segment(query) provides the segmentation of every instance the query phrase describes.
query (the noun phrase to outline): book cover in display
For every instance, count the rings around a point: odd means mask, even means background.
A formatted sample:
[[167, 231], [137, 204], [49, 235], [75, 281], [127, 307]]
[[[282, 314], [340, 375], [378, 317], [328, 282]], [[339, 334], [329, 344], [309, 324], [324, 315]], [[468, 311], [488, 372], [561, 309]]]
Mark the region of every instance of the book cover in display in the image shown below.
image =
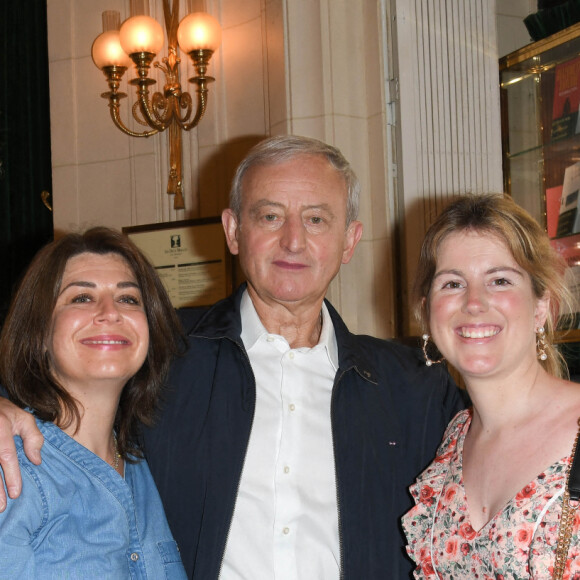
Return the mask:
[[560, 64], [555, 67], [555, 78], [551, 133], [551, 140], [556, 141], [570, 137], [580, 132], [580, 118], [578, 114], [580, 103], [580, 57], [573, 59]]
[[580, 232], [580, 214], [578, 205], [579, 201], [580, 185], [580, 161], [566, 168], [564, 175], [564, 180], [562, 190], [556, 237], [568, 236]]

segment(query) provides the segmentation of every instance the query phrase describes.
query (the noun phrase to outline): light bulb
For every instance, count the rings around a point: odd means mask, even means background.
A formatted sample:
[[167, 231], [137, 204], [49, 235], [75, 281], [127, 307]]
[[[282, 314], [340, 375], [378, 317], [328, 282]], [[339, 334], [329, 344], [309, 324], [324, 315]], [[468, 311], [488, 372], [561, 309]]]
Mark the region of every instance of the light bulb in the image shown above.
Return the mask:
[[119, 30], [110, 30], [100, 34], [93, 43], [92, 48], [92, 57], [95, 64], [100, 70], [107, 66], [118, 66], [129, 67], [132, 62], [128, 55], [122, 49], [119, 39]]
[[129, 55], [142, 52], [156, 54], [162, 49], [164, 41], [164, 36], [162, 27], [156, 20], [148, 16], [141, 15], [132, 17], [128, 19], [121, 25], [120, 36], [120, 42], [123, 49]]
[[203, 49], [214, 51], [219, 47], [221, 40], [221, 27], [217, 19], [205, 12], [196, 12], [188, 15], [182, 19], [178, 28], [177, 35], [179, 45], [182, 51], [188, 54], [194, 50]]

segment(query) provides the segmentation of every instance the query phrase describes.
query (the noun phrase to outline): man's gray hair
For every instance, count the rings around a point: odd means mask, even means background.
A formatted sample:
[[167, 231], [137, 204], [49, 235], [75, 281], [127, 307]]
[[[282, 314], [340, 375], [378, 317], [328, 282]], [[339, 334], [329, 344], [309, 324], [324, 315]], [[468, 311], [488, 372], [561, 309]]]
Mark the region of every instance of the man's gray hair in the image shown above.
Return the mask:
[[332, 166], [343, 177], [347, 190], [347, 204], [346, 227], [357, 218], [359, 206], [360, 188], [360, 182], [349, 163], [338, 149], [319, 140], [295, 135], [281, 135], [265, 139], [253, 147], [239, 165], [234, 176], [230, 192], [230, 208], [235, 214], [239, 222], [241, 213], [242, 197], [242, 182], [247, 171], [253, 167], [260, 165], [271, 165], [288, 161], [299, 156], [324, 156]]

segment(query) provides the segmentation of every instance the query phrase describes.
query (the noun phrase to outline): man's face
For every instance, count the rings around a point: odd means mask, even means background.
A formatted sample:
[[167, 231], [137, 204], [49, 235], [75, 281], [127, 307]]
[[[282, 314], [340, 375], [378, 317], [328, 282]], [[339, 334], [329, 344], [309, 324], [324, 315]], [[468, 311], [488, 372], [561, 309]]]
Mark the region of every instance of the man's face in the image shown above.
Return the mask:
[[288, 308], [316, 305], [322, 300], [330, 283], [342, 264], [349, 262], [362, 233], [362, 223], [353, 221], [346, 229], [347, 190], [343, 179], [324, 157], [303, 155], [283, 163], [253, 167], [244, 175], [241, 214], [239, 222], [230, 210], [225, 210], [222, 217], [230, 251], [238, 256], [253, 298], [257, 298], [266, 303], [285, 304]]

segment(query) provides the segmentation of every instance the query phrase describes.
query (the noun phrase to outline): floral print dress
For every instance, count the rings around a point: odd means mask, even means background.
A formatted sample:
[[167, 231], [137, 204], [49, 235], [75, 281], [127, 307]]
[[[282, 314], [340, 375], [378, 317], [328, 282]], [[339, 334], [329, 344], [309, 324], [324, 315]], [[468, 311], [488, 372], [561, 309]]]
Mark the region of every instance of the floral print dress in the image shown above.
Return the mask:
[[[410, 489], [416, 504], [403, 518], [403, 527], [408, 541], [407, 552], [417, 565], [414, 574], [415, 579], [432, 579], [461, 580], [466, 579], [497, 580], [520, 579], [548, 580], [552, 578], [566, 472], [571, 457], [567, 457], [550, 466], [533, 481], [527, 485], [513, 498], [478, 532], [471, 527], [462, 474], [462, 456], [464, 440], [472, 418], [471, 411], [467, 410], [459, 413], [449, 425], [435, 460], [418, 478], [416, 483]], [[580, 510], [577, 510], [573, 526], [573, 533], [564, 580], [580, 580]]]

